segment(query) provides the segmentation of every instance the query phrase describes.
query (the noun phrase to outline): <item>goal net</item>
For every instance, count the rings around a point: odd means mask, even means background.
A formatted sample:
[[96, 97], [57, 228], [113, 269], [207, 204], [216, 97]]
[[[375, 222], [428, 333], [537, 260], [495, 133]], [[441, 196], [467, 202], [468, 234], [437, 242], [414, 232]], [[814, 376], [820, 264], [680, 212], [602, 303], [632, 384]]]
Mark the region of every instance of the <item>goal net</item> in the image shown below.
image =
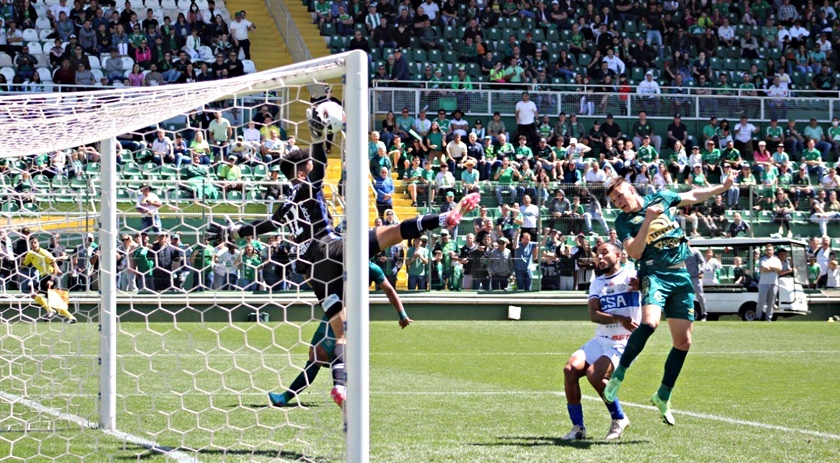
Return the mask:
[[[18, 94], [0, 97], [0, 113], [5, 137], [0, 138], [0, 435], [0, 458], [18, 461], [93, 461], [136, 460], [192, 462], [217, 461], [366, 461], [368, 450], [367, 310], [347, 311], [347, 396], [345, 415], [330, 397], [329, 332], [313, 348], [312, 341], [324, 312], [298, 269], [291, 235], [285, 229], [215, 247], [204, 238], [207, 223], [263, 221], [288, 198], [290, 184], [277, 167], [279, 158], [312, 142], [306, 110], [330, 98], [343, 103], [347, 121], [344, 131], [329, 137], [324, 194], [334, 225], [345, 234], [345, 307], [367, 307], [367, 232], [369, 212], [367, 164], [367, 57], [362, 52], [351, 52], [227, 80], [178, 85], [53, 94]], [[304, 372], [312, 350], [325, 368], [307, 370], [303, 390], [288, 393], [295, 379]]]

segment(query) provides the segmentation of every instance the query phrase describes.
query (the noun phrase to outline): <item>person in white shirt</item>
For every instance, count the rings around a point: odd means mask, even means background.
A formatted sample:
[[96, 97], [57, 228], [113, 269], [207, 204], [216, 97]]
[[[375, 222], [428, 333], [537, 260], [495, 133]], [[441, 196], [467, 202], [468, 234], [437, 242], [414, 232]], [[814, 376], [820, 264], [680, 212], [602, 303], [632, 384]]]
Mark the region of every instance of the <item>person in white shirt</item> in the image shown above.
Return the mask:
[[641, 106], [643, 111], [647, 113], [654, 113], [657, 111], [658, 101], [658, 95], [662, 94], [658, 83], [653, 79], [654, 75], [652, 71], [647, 71], [645, 75], [645, 79], [637, 86], [637, 94], [642, 96]]
[[423, 9], [423, 13], [427, 16], [432, 24], [436, 22], [438, 15], [440, 9], [437, 3], [432, 0], [427, 0], [421, 5]]
[[530, 100], [530, 95], [527, 91], [522, 93], [522, 100], [518, 102], [515, 107], [515, 115], [517, 123], [517, 133], [516, 138], [523, 135], [527, 137], [529, 146], [537, 146], [536, 120], [538, 119], [538, 111], [534, 102]]
[[254, 121], [248, 121], [248, 127], [243, 130], [243, 136], [244, 140], [255, 147], [259, 147], [261, 140], [261, 134], [259, 130], [255, 128], [256, 122]]
[[612, 48], [607, 48], [607, 56], [602, 60], [607, 63], [609, 69], [616, 73], [617, 76], [625, 72], [626, 66], [624, 62], [617, 56]]
[[765, 247], [765, 255], [759, 259], [759, 266], [760, 276], [758, 284], [758, 295], [756, 315], [756, 321], [764, 320], [768, 322], [772, 320], [773, 312], [776, 301], [776, 294], [778, 283], [779, 275], [782, 271], [782, 264], [778, 257], [774, 254], [774, 246], [768, 243]]
[[443, 195], [450, 192], [454, 192], [456, 184], [456, 180], [453, 174], [449, 170], [449, 166], [445, 163], [441, 163], [440, 170], [435, 177], [435, 184], [438, 188], [438, 194]]
[[722, 269], [722, 264], [713, 253], [712, 249], [707, 249], [705, 256], [706, 260], [701, 269], [703, 276], [703, 285], [714, 285], [718, 284], [717, 270]]
[[820, 45], [820, 50], [826, 54], [826, 58], [830, 59], [831, 57], [832, 46], [831, 42], [827, 38], [827, 34], [821, 32], [820, 37], [816, 43]]
[[164, 130], [157, 130], [157, 137], [152, 144], [152, 149], [154, 162], [160, 165], [168, 159], [173, 158], [173, 145], [171, 140], [165, 136]]
[[460, 165], [463, 161], [463, 159], [467, 152], [467, 146], [462, 140], [462, 138], [460, 134], [456, 132], [452, 140], [447, 144], [445, 149], [447, 157], [447, 164], [449, 164], [450, 172], [454, 172], [456, 166]]
[[794, 26], [789, 29], [789, 33], [791, 37], [793, 42], [801, 42], [806, 38], [810, 36], [810, 31], [809, 31], [801, 26], [801, 22], [802, 21], [798, 20], [794, 22]]
[[733, 46], [735, 37], [735, 31], [729, 23], [728, 19], [724, 17], [723, 23], [718, 29], [718, 37], [721, 42], [721, 46], [725, 46], [729, 47]]
[[233, 45], [237, 47], [237, 51], [242, 51], [244, 55], [244, 60], [250, 60], [250, 47], [249, 32], [257, 29], [256, 26], [245, 18], [245, 10], [235, 13], [235, 20], [229, 26], [231, 37], [233, 41]]
[[606, 182], [607, 178], [606, 174], [599, 166], [597, 161], [593, 161], [589, 170], [585, 174], [584, 179], [587, 184], [602, 184]]
[[414, 120], [413, 128], [415, 132], [422, 137], [425, 137], [428, 133], [431, 127], [431, 122], [426, 116], [426, 110], [421, 110], [419, 114], [417, 119]]
[[214, 274], [213, 289], [220, 290], [232, 290], [236, 287], [238, 270], [236, 264], [241, 254], [234, 243], [227, 242], [223, 246], [223, 248], [217, 251], [216, 260], [214, 267]]
[[158, 210], [162, 205], [160, 198], [155, 193], [151, 192], [150, 186], [144, 183], [141, 186], [136, 202], [135, 208], [141, 215], [141, 231], [146, 232], [151, 231], [157, 233], [161, 231], [161, 223]]
[[570, 138], [568, 147], [566, 147], [566, 155], [568, 159], [574, 162], [577, 169], [582, 170], [588, 165], [583, 160], [583, 154], [590, 152], [592, 148], [582, 143], [578, 143], [576, 138]]
[[64, 12], [70, 18], [71, 7], [67, 5], [67, 0], [59, 0], [59, 3], [53, 5], [47, 10], [47, 14], [48, 18], [54, 21], [58, 20], [61, 12]]
[[519, 208], [522, 220], [521, 228], [521, 232], [527, 232], [532, 236], [536, 236], [536, 231], [539, 220], [540, 212], [539, 207], [533, 204], [530, 195], [523, 195], [523, 203]]
[[758, 132], [758, 128], [749, 123], [746, 116], [742, 116], [739, 123], [734, 126], [734, 134], [735, 132], [734, 140], [735, 148], [739, 150], [743, 156], [753, 152], [752, 135]]

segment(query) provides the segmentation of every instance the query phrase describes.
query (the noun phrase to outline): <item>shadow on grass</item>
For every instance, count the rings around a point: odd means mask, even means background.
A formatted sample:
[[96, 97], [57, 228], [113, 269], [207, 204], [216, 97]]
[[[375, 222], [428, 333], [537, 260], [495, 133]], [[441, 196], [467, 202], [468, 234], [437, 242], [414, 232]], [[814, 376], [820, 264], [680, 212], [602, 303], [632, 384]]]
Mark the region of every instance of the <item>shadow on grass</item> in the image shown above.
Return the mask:
[[[274, 406], [264, 402], [259, 403], [255, 403], [247, 404], [243, 403], [241, 406], [253, 409], [275, 408], [284, 409], [293, 409], [298, 408], [305, 409], [318, 407], [322, 406], [322, 403], [296, 402], [291, 403], [285, 406], [279, 407]], [[235, 408], [239, 408], [240, 406], [239, 404], [233, 404], [226, 407], [231, 409]]]
[[512, 446], [529, 447], [552, 446], [559, 446], [586, 449], [596, 446], [613, 445], [630, 445], [647, 444], [651, 441], [638, 439], [630, 440], [624, 440], [606, 441], [597, 439], [593, 439], [566, 441], [558, 437], [536, 436], [500, 436], [496, 442], [484, 443], [476, 443], [470, 444], [476, 446]]
[[141, 453], [129, 456], [120, 456], [116, 459], [123, 460], [142, 460], [160, 456], [168, 452], [179, 451], [199, 459], [203, 456], [242, 456], [257, 457], [271, 459], [280, 459], [284, 461], [290, 461], [310, 463], [329, 463], [335, 460], [314, 458], [294, 451], [278, 450], [250, 449], [206, 449], [200, 450], [162, 447], [158, 450], [154, 451], [141, 446], [136, 446], [136, 450]]

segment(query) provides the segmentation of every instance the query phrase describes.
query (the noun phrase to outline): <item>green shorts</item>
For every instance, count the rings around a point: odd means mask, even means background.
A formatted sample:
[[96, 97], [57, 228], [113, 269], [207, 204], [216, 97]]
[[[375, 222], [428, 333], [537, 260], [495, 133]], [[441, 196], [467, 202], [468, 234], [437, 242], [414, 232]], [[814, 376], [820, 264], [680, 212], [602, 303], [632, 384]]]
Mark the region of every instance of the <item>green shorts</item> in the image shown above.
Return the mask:
[[661, 307], [666, 318], [686, 319], [690, 321], [694, 321], [694, 288], [689, 274], [685, 268], [673, 269], [665, 269], [647, 270], [641, 273], [642, 305], [656, 305]]
[[315, 332], [310, 343], [314, 347], [319, 346], [325, 350], [329, 358], [333, 358], [336, 339], [335, 335], [329, 323], [329, 319], [325, 316], [321, 320], [318, 327]]

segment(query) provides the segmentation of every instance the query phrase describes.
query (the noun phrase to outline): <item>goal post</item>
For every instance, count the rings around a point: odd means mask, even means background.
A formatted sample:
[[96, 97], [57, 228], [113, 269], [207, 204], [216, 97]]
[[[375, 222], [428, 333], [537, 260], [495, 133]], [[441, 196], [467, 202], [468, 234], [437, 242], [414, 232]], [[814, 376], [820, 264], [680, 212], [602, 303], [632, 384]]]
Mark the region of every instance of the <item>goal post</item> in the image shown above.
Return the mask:
[[[76, 153], [77, 147], [98, 145], [97, 162], [87, 161], [73, 184], [59, 175], [46, 181], [50, 199], [35, 199], [40, 215], [0, 215], [0, 230], [28, 224], [41, 236], [61, 230], [69, 247], [85, 241], [89, 232], [98, 231], [98, 271], [82, 290], [69, 292], [71, 311], [79, 315], [77, 324], [43, 323], [43, 311], [23, 293], [0, 296], [0, 340], [0, 424], [0, 449], [14, 441], [10, 450], [0, 450], [0, 459], [141, 458], [148, 452], [178, 461], [268, 461], [342, 459], [352, 463], [369, 461], [369, 395], [368, 232], [370, 215], [367, 144], [370, 119], [368, 89], [369, 62], [365, 52], [353, 51], [231, 79], [199, 83], [69, 93], [0, 95], [0, 112], [7, 136], [0, 138], [0, 158], [20, 159], [58, 152]], [[304, 368], [310, 340], [324, 313], [290, 261], [275, 265], [287, 278], [271, 287], [262, 273], [268, 268], [247, 263], [240, 257], [232, 279], [217, 292], [204, 279], [229, 270], [213, 257], [209, 266], [193, 267], [193, 255], [166, 269], [156, 254], [153, 269], [143, 270], [132, 252], [120, 254], [117, 247], [125, 233], [142, 240], [146, 216], [133, 204], [142, 185], [148, 185], [164, 202], [158, 213], [163, 229], [200, 249], [207, 222], [221, 222], [225, 216], [247, 222], [268, 216], [284, 197], [267, 199], [273, 176], [269, 165], [249, 165], [241, 183], [228, 182], [220, 171], [234, 144], [263, 106], [269, 106], [275, 122], [267, 124], [297, 137], [299, 146], [309, 144], [308, 122], [302, 111], [326, 84], [339, 88], [346, 118], [345, 130], [334, 139], [324, 193], [336, 225], [343, 223], [345, 303], [347, 310], [347, 367], [346, 434], [341, 433], [341, 414], [323, 390], [331, 378], [327, 367], [304, 397], [288, 408], [269, 407], [266, 393], [283, 391]], [[207, 179], [184, 178], [184, 166], [175, 167], [157, 159], [152, 147], [155, 131], [164, 130], [166, 138], [212, 136], [208, 127], [192, 124], [212, 112], [234, 120], [229, 144], [209, 139], [207, 154], [214, 158]], [[166, 290], [142, 290], [142, 285], [155, 285], [160, 274], [174, 286]], [[281, 248], [292, 240], [282, 228], [273, 237]], [[346, 188], [340, 201], [337, 171], [341, 171]], [[251, 265], [259, 277], [237, 279]], [[72, 207], [84, 193], [86, 206]], [[128, 269], [119, 265], [120, 258], [130, 261]], [[198, 155], [200, 144], [188, 154]]]

